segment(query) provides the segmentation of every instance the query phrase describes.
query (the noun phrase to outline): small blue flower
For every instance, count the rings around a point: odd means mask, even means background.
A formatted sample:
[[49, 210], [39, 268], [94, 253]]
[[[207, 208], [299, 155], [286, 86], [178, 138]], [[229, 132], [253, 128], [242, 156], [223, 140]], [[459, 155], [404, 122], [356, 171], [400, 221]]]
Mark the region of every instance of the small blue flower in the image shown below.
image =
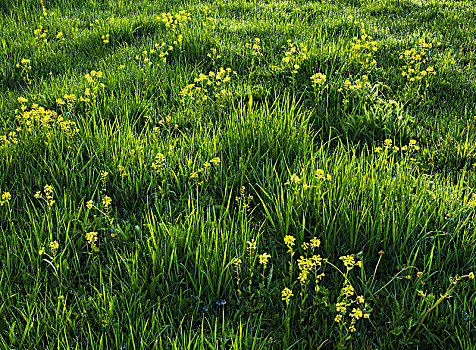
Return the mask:
[[65, 112], [65, 115], [69, 115], [69, 112]]

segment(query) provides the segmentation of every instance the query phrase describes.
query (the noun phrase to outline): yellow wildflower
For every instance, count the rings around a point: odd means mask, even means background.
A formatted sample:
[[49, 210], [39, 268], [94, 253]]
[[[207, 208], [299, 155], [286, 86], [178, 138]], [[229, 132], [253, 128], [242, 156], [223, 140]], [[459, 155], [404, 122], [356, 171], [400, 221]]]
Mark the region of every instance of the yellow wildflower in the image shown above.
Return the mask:
[[290, 300], [291, 297], [295, 295], [291, 292], [293, 291], [287, 287], [282, 290], [282, 300], [286, 302], [287, 306], [289, 304]]
[[259, 256], [259, 263], [265, 265], [265, 267], [268, 263], [268, 261], [271, 256], [270, 254], [264, 253], [260, 255]]

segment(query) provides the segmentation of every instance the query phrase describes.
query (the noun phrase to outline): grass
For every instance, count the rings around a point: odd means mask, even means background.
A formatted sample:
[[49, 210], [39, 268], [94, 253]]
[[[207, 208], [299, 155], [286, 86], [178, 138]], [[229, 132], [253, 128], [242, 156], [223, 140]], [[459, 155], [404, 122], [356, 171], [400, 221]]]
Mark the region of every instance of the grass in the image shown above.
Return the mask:
[[121, 0], [30, 1], [2, 0], [0, 8], [0, 161], [0, 347], [7, 349], [315, 349], [476, 348], [475, 248], [476, 80], [475, 67], [476, 8], [473, 1], [361, 0], [302, 1], [230, 1], [212, 2]]

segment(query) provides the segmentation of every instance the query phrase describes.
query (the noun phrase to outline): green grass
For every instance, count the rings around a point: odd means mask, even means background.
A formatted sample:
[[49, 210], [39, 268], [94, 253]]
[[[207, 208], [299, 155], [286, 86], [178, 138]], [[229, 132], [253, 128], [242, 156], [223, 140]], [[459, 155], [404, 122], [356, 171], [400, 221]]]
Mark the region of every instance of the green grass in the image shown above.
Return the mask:
[[[213, 2], [122, 0], [46, 1], [35, 1], [1, 0], [0, 9], [0, 196], [0, 347], [7, 349], [424, 349], [476, 349], [476, 292], [472, 271], [476, 271], [476, 171], [476, 70], [476, 6], [473, 1], [364, 0], [298, 1], [229, 1]], [[183, 12], [175, 30], [161, 21], [162, 14]], [[421, 80], [402, 75], [402, 65], [415, 69]], [[347, 272], [339, 257], [355, 254]], [[323, 73], [326, 79], [313, 85], [312, 75]], [[281, 293], [286, 287], [294, 293], [286, 303]], [[411, 59], [413, 47], [426, 62]], [[316, 236], [321, 246], [305, 247]], [[353, 308], [363, 311], [362, 317], [353, 317]], [[338, 310], [341, 302], [348, 303], [345, 313]], [[355, 294], [344, 296], [350, 285]]]

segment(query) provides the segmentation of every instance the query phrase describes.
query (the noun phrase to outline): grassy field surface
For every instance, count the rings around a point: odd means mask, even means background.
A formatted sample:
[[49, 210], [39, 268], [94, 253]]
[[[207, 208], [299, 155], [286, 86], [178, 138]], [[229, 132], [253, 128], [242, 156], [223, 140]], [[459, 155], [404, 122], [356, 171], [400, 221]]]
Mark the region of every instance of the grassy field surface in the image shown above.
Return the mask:
[[476, 191], [476, 1], [410, 0], [250, 1], [82, 0], [0, 0], [0, 349], [476, 349]]

